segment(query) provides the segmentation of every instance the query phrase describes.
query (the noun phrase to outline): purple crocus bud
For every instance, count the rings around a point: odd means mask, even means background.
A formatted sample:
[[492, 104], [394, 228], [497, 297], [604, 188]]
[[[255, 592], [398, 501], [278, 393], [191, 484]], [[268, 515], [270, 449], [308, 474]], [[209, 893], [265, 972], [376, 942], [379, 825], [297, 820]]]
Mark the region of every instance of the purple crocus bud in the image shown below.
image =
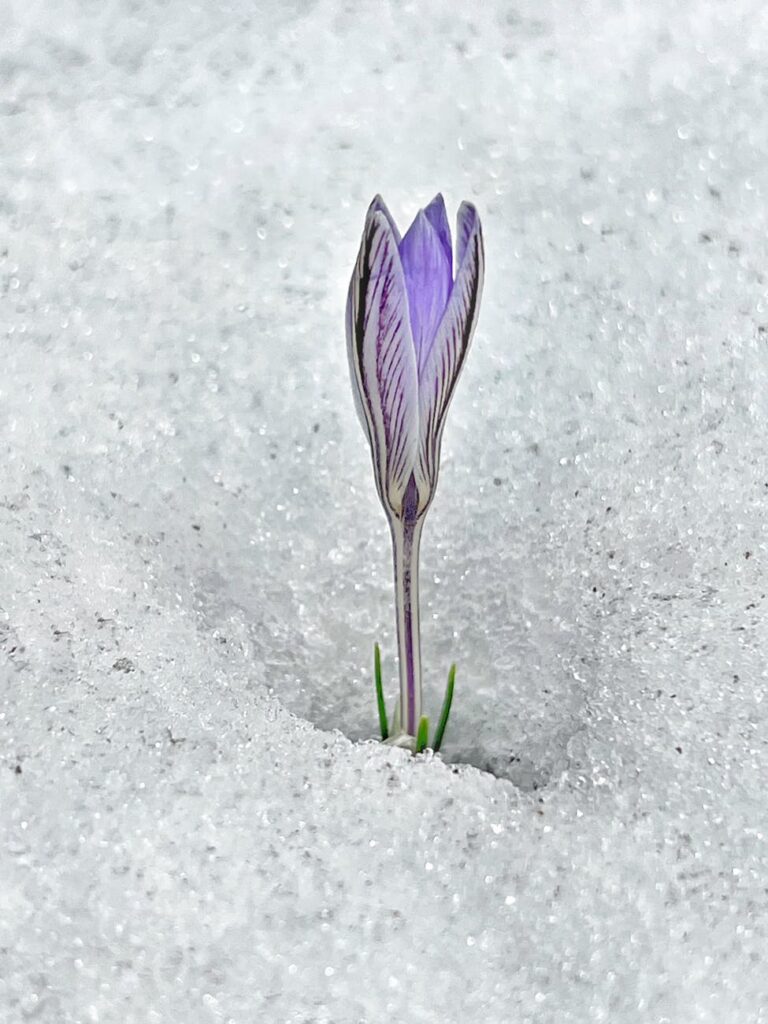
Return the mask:
[[437, 484], [442, 434], [447, 410], [475, 328], [483, 282], [484, 257], [480, 219], [473, 205], [462, 203], [457, 216], [456, 272], [454, 277], [451, 234], [441, 194], [418, 214], [403, 238], [381, 197], [376, 195], [368, 210], [358, 258], [352, 275], [347, 302], [347, 337], [350, 368], [357, 410], [371, 448], [376, 488], [391, 525], [394, 553], [400, 681], [400, 727], [408, 737], [415, 737], [421, 713], [421, 679], [418, 598], [418, 555], [423, 518], [433, 498]]

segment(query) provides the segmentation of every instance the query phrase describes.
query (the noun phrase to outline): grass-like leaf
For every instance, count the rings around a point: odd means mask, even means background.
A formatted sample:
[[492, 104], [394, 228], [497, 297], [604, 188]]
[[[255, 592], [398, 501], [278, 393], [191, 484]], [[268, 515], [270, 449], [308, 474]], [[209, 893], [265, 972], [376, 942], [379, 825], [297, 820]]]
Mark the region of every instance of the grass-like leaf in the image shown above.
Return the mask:
[[445, 695], [435, 736], [433, 746], [435, 752], [439, 751], [443, 738], [447, 724], [452, 704], [456, 671], [456, 666], [454, 662], [450, 667]]
[[375, 642], [374, 649], [374, 672], [378, 714], [380, 728], [382, 741], [387, 741], [389, 734], [388, 723], [383, 691], [381, 664], [381, 654], [379, 644]]
[[392, 711], [390, 734], [393, 736], [399, 734], [401, 727], [400, 699], [398, 695]]
[[421, 716], [417, 732], [415, 752], [420, 753], [427, 747], [428, 741], [428, 720], [427, 716]]

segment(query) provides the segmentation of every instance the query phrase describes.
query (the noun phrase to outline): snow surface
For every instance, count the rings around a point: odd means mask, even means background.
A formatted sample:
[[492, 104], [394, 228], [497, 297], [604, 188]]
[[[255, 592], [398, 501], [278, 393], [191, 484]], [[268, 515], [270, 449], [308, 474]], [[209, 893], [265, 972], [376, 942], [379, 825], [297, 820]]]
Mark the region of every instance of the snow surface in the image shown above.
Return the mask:
[[[0, 445], [0, 1022], [58, 1024], [679, 1024], [768, 1022], [768, 630], [768, 456], [768, 15], [762, 1], [409, 3], [4, 0], [0, 41]], [[439, 493], [426, 527], [422, 562], [427, 701], [435, 713], [450, 661], [459, 662], [456, 711], [441, 761], [365, 743], [375, 729], [370, 647], [382, 641], [390, 697], [396, 689], [389, 542], [349, 387], [343, 336], [344, 296], [368, 201], [379, 190], [403, 222], [441, 188], [452, 211], [467, 197], [485, 219], [488, 270], [479, 330], [448, 421]]]

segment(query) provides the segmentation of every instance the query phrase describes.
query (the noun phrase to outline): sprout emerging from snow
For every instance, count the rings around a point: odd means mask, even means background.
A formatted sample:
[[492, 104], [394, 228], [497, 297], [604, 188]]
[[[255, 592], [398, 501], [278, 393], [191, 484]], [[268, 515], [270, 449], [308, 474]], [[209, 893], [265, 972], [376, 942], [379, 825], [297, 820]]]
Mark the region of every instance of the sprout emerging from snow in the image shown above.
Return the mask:
[[[419, 213], [403, 238], [381, 197], [376, 195], [367, 213], [360, 250], [349, 287], [346, 322], [349, 361], [356, 407], [371, 448], [376, 487], [390, 525], [393, 545], [400, 686], [399, 704], [389, 741], [418, 750], [426, 746], [428, 722], [422, 715], [418, 574], [420, 539], [425, 516], [436, 491], [444, 420], [475, 329], [482, 289], [484, 258], [480, 219], [473, 205], [463, 202], [457, 215], [456, 272], [454, 278], [451, 234], [441, 194]], [[452, 667], [442, 715], [433, 746], [438, 749], [450, 705], [454, 671]], [[380, 665], [377, 649], [377, 685], [383, 738], [389, 733], [381, 696]]]

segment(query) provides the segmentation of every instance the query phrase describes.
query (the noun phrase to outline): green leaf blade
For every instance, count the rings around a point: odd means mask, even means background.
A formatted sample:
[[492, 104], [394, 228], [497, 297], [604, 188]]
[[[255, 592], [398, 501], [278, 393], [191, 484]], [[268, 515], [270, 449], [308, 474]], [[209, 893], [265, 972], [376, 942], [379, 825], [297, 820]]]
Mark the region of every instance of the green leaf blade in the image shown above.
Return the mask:
[[415, 749], [415, 753], [420, 753], [424, 751], [428, 744], [428, 731], [429, 725], [427, 716], [421, 716], [419, 723], [417, 733]]
[[374, 646], [374, 674], [378, 714], [380, 728], [382, 741], [386, 741], [389, 736], [389, 732], [386, 709], [383, 691], [381, 664], [381, 656], [380, 647], [377, 642]]
[[456, 670], [456, 665], [455, 663], [450, 666], [447, 685], [442, 707], [433, 745], [434, 752], [438, 752], [441, 746], [450, 713], [453, 699]]

